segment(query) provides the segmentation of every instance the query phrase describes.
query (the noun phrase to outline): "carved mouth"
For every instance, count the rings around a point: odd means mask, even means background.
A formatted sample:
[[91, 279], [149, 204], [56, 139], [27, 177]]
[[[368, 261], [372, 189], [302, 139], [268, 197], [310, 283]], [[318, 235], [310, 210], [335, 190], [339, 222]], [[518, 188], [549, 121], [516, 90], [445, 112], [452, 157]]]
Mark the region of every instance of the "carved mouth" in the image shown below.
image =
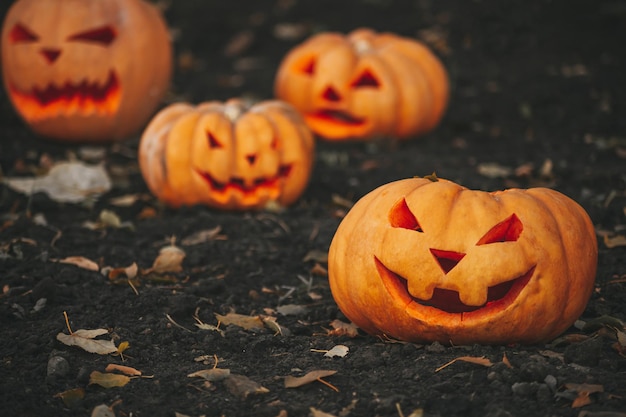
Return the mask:
[[319, 121], [330, 122], [345, 125], [356, 126], [360, 126], [366, 123], [364, 119], [355, 117], [349, 113], [331, 109], [323, 109], [309, 116], [316, 119]]
[[437, 309], [445, 313], [459, 314], [462, 318], [470, 314], [504, 309], [513, 302], [528, 283], [534, 272], [535, 266], [519, 277], [495, 285], [488, 288], [487, 302], [480, 306], [472, 306], [462, 303], [458, 291], [436, 288], [433, 292], [433, 296], [428, 300], [422, 300], [409, 295], [407, 280], [387, 268], [378, 258], [374, 257], [376, 267], [386, 289], [392, 297], [405, 303], [409, 312], [416, 304]]
[[28, 93], [23, 92], [14, 87], [11, 88], [11, 94], [16, 105], [25, 118], [34, 121], [62, 115], [114, 114], [120, 106], [121, 90], [117, 75], [111, 70], [107, 79], [104, 83], [92, 82], [85, 80], [77, 84], [68, 81], [60, 86], [51, 83], [44, 88], [35, 87]]
[[278, 173], [274, 177], [268, 178], [261, 178], [257, 179], [251, 184], [246, 184], [242, 178], [233, 177], [228, 183], [219, 182], [207, 172], [197, 169], [196, 171], [206, 182], [209, 186], [212, 192], [219, 194], [226, 195], [235, 191], [241, 193], [245, 196], [251, 196], [257, 193], [261, 190], [266, 190], [270, 192], [271, 198], [277, 198], [280, 193], [280, 180], [287, 177], [290, 173], [292, 169], [292, 164], [280, 166]]

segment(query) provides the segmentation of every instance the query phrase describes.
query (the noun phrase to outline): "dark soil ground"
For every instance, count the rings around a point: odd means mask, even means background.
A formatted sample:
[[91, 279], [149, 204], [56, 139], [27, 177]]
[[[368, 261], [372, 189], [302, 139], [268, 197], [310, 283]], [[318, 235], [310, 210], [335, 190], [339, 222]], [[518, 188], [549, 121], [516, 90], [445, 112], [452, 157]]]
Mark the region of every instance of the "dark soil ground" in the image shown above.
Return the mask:
[[[226, 213], [201, 207], [169, 210], [150, 197], [136, 165], [137, 139], [104, 147], [104, 162], [115, 181], [113, 189], [93, 204], [61, 204], [40, 193], [29, 198], [0, 185], [0, 331], [0, 414], [7, 416], [88, 416], [100, 403], [111, 407], [116, 416], [304, 416], [321, 411], [337, 416], [626, 416], [626, 359], [616, 340], [616, 320], [626, 320], [626, 246], [608, 248], [603, 237], [626, 234], [626, 5], [619, 1], [503, 1], [425, 0], [213, 1], [169, 1], [164, 13], [172, 29], [178, 62], [169, 101], [223, 99], [243, 95], [270, 99], [274, 74], [283, 54], [311, 33], [322, 30], [346, 31], [363, 25], [425, 40], [444, 61], [453, 85], [449, 109], [439, 128], [426, 136], [400, 144], [318, 143], [314, 175], [301, 200], [284, 212]], [[599, 257], [596, 289], [581, 319], [589, 325], [585, 329], [573, 328], [555, 342], [533, 346], [422, 346], [382, 340], [362, 334], [356, 337], [329, 333], [334, 319], [346, 320], [334, 304], [325, 275], [306, 254], [326, 252], [345, 208], [337, 197], [354, 201], [384, 182], [433, 172], [472, 188], [490, 190], [519, 186], [548, 185], [572, 197], [587, 209], [598, 231]], [[4, 93], [0, 93], [0, 165], [4, 176], [27, 175], [54, 161], [85, 155], [81, 146], [66, 146], [37, 138], [17, 117]], [[170, 274], [168, 282], [145, 277], [132, 288], [123, 278], [117, 285], [102, 273], [52, 261], [70, 256], [85, 256], [102, 266], [150, 268], [158, 253], [173, 237], [186, 254], [182, 273]], [[66, 330], [65, 311], [73, 329], [109, 329], [116, 343], [130, 342], [124, 357], [92, 354], [58, 342], [55, 335]], [[215, 314], [273, 315], [282, 328], [282, 335], [269, 328], [246, 330], [235, 325], [219, 326], [223, 332], [198, 328], [194, 315], [205, 324], [217, 325]], [[134, 378], [126, 386], [107, 389], [89, 382], [92, 371], [103, 371], [110, 362], [134, 367], [150, 378]], [[244, 389], [235, 376], [213, 383], [187, 375], [214, 366], [221, 368], [250, 379], [266, 389]], [[298, 388], [285, 388], [284, 376], [300, 376], [312, 370], [335, 370], [334, 375]], [[95, 221], [106, 208], [133, 227], [88, 229], [82, 223]], [[182, 242], [196, 232], [221, 227], [218, 238], [192, 245]], [[439, 367], [460, 356], [484, 357], [494, 364], [490, 367], [459, 361], [437, 372]], [[350, 348], [347, 356], [330, 358], [315, 350], [328, 350], [339, 343]], [[129, 207], [113, 205], [114, 198], [131, 194], [142, 196]], [[306, 306], [293, 314], [280, 314], [279, 306]], [[489, 167], [494, 163], [511, 171], [497, 177]], [[73, 401], [67, 390], [84, 389], [84, 398]], [[303, 31], [285, 38], [284, 27]]]

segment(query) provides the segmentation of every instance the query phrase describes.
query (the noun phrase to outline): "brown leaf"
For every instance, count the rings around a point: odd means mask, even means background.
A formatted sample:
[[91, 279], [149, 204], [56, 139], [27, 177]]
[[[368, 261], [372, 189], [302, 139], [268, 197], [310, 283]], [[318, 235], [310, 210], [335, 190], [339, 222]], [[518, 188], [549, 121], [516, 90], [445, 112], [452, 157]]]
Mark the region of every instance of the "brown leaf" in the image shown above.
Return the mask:
[[151, 268], [143, 273], [153, 272], [160, 274], [170, 272], [180, 272], [183, 270], [182, 263], [187, 254], [184, 251], [175, 245], [169, 245], [161, 249]]
[[477, 357], [463, 356], [454, 359], [447, 363], [436, 369], [435, 372], [438, 372], [447, 367], [458, 361], [462, 361], [479, 365], [487, 367], [490, 367], [494, 364], [490, 360], [484, 357]]
[[264, 394], [269, 392], [269, 390], [256, 382], [243, 375], [231, 374], [224, 382], [224, 383], [231, 394], [239, 397], [243, 399], [247, 398], [249, 395], [253, 395]]
[[603, 392], [605, 388], [601, 385], [593, 384], [586, 384], [566, 383], [564, 385], [567, 390], [577, 392], [578, 396], [573, 402], [571, 406], [573, 408], [579, 408], [586, 405], [590, 404], [592, 401], [590, 395], [594, 393]]
[[116, 371], [122, 372], [123, 373], [129, 376], [141, 376], [142, 372], [134, 368], [127, 366], [115, 364], [109, 364], [105, 369], [105, 371], [110, 373]]
[[231, 375], [230, 370], [231, 369], [213, 368], [212, 369], [200, 370], [187, 375], [189, 377], [197, 377], [202, 378], [210, 382], [215, 382], [223, 380], [227, 378]]
[[332, 336], [340, 336], [345, 335], [351, 338], [358, 337], [358, 327], [352, 323], [346, 323], [340, 320], [334, 319], [329, 325], [334, 328], [328, 334]]
[[604, 238], [603, 238], [605, 246], [610, 249], [617, 247], [626, 246], [626, 236], [622, 235], [618, 235], [612, 236], [604, 235]]
[[301, 377], [285, 376], [285, 388], [296, 388], [319, 380], [322, 378], [333, 375], [338, 372], [335, 370], [314, 370], [316, 371], [311, 371]]
[[222, 315], [215, 313], [215, 315], [218, 321], [223, 324], [226, 325], [232, 324], [243, 328], [247, 330], [258, 329], [263, 329], [264, 327], [263, 322], [259, 316], [248, 316], [235, 313], [229, 313], [225, 315]]
[[94, 340], [95, 337], [108, 333], [108, 330], [104, 329], [97, 329], [91, 330], [79, 329], [69, 335], [62, 333], [57, 334], [57, 340], [69, 346], [77, 346], [88, 352], [93, 353], [101, 354], [103, 355], [117, 352], [117, 348], [112, 340]]
[[105, 388], [120, 387], [125, 386], [129, 382], [131, 378], [125, 375], [109, 373], [102, 373], [98, 371], [93, 371], [90, 375], [90, 379], [89, 384], [96, 384], [101, 386]]
[[99, 267], [97, 263], [85, 257], [79, 256], [72, 256], [64, 258], [58, 261], [59, 263], [70, 264], [77, 266], [81, 268], [93, 271], [98, 271]]
[[185, 238], [181, 240], [181, 245], [186, 246], [191, 246], [203, 243], [210, 241], [219, 239], [224, 240], [226, 236], [218, 234], [221, 232], [221, 227], [219, 225], [211, 229], [201, 230], [190, 235]]
[[60, 398], [63, 402], [66, 407], [71, 408], [79, 403], [85, 396], [85, 392], [83, 388], [76, 388], [68, 390], [58, 393], [53, 396], [56, 398]]

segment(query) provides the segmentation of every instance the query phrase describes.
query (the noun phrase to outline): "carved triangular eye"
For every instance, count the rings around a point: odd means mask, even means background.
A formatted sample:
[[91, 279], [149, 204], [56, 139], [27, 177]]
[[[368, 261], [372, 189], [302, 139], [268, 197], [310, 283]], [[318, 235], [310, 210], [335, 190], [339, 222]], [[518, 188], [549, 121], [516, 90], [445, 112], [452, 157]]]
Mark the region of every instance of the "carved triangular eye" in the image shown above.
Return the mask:
[[209, 146], [212, 149], [218, 148], [222, 148], [223, 146], [212, 133], [207, 131], [206, 134]]
[[115, 39], [117, 35], [115, 30], [109, 26], [106, 26], [84, 31], [70, 36], [67, 40], [74, 41], [92, 42], [99, 43], [105, 45], [111, 44]]
[[404, 198], [403, 198], [395, 204], [390, 211], [389, 216], [389, 221], [392, 227], [399, 228], [414, 230], [419, 232], [423, 232], [422, 228], [414, 215], [410, 210]]
[[20, 42], [35, 42], [39, 40], [39, 37], [35, 34], [29, 29], [25, 26], [19, 23], [14, 25], [9, 34], [9, 38], [11, 42], [15, 43]]
[[316, 63], [316, 59], [317, 58], [313, 57], [306, 61], [305, 64], [301, 67], [300, 71], [305, 74], [309, 75], [313, 75], [315, 72]]
[[508, 217], [508, 218], [497, 224], [488, 231], [477, 243], [477, 245], [482, 245], [501, 242], [517, 241], [523, 229], [523, 225], [515, 213]]
[[360, 75], [350, 86], [358, 88], [362, 87], [366, 87], [379, 88], [380, 84], [378, 80], [369, 70], [364, 70]]

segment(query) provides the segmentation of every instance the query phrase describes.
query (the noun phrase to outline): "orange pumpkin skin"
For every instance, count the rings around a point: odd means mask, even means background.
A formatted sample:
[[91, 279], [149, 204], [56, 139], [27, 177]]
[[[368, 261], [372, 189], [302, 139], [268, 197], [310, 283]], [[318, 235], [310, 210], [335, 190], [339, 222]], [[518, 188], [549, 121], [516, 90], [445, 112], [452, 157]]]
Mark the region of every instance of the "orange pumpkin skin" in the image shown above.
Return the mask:
[[38, 134], [61, 141], [84, 142], [105, 142], [123, 139], [137, 132], [143, 127], [162, 99], [170, 83], [172, 67], [172, 50], [166, 25], [160, 13], [150, 4], [141, 0], [17, 0], [7, 14], [2, 27], [2, 68], [5, 88], [14, 107], [27, 124]]
[[445, 68], [434, 54], [418, 41], [389, 33], [377, 33], [369, 29], [362, 28], [345, 35], [334, 33], [322, 33], [312, 37], [289, 52], [281, 63], [275, 79], [275, 93], [277, 97], [294, 105], [303, 115], [310, 128], [316, 133], [329, 140], [361, 139], [365, 140], [384, 135], [402, 139], [424, 133], [434, 128], [443, 116], [449, 97], [449, 84]]
[[583, 208], [565, 195], [546, 188], [516, 189], [494, 192], [473, 191], [446, 180], [433, 181], [414, 177], [386, 184], [369, 193], [357, 202], [342, 221], [331, 243], [328, 262], [329, 281], [334, 298], [345, 315], [366, 332], [413, 342], [439, 342], [449, 344], [499, 344], [518, 343], [529, 344], [551, 340], [567, 329], [582, 313], [593, 291], [597, 264], [597, 243], [592, 222]]
[[194, 106], [184, 103], [170, 105], [157, 114], [150, 123], [142, 136], [139, 149], [139, 161], [141, 172], [152, 193], [169, 205], [175, 207], [200, 204], [227, 210], [261, 209], [273, 201], [284, 206], [294, 203], [307, 186], [312, 168], [314, 149], [314, 137], [298, 113], [289, 104], [278, 101], [265, 101], [251, 106], [238, 99], [232, 99], [224, 103], [213, 101]]

